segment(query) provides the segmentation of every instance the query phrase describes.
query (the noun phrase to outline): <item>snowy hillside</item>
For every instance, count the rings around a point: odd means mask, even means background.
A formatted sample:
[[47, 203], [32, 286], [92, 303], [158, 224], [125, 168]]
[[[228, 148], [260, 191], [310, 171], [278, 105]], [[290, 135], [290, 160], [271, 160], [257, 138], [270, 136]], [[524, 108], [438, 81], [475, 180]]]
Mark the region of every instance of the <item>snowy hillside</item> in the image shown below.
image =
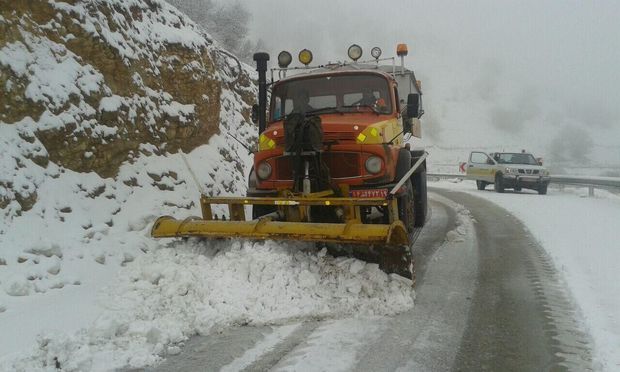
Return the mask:
[[256, 92], [250, 67], [238, 63], [214, 43], [206, 33], [171, 6], [160, 0], [88, 0], [72, 2], [43, 1], [0, 4], [0, 28], [5, 36], [0, 43], [0, 270], [0, 370], [105, 370], [149, 365], [178, 350], [191, 335], [208, 333], [231, 324], [282, 323], [292, 318], [335, 316], [345, 314], [390, 314], [413, 307], [411, 284], [355, 259], [333, 258], [307, 244], [281, 245], [270, 243], [156, 241], [149, 236], [149, 227], [158, 215], [172, 215], [181, 218], [199, 214], [199, 191], [183, 161], [185, 155], [201, 184], [210, 194], [244, 195], [251, 157], [233, 137], [246, 144], [253, 141], [257, 130], [247, 119]]

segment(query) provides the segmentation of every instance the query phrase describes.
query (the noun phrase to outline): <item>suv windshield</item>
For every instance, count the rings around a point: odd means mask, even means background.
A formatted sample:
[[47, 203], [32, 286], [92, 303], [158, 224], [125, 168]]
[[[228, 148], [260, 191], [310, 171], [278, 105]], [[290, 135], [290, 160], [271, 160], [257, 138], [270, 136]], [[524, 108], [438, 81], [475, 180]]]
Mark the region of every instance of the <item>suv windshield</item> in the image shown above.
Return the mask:
[[345, 74], [343, 75], [323, 75], [316, 77], [306, 78], [283, 83], [276, 86], [272, 94], [270, 113], [270, 121], [280, 120], [286, 115], [293, 113], [333, 113], [366, 112], [372, 111], [378, 114], [392, 114], [392, 103], [390, 98], [388, 81], [384, 77], [373, 74], [359, 74], [353, 75]]
[[535, 165], [539, 165], [537, 160], [535, 159], [533, 155], [526, 153], [499, 153], [494, 155], [494, 159], [501, 164], [520, 164]]

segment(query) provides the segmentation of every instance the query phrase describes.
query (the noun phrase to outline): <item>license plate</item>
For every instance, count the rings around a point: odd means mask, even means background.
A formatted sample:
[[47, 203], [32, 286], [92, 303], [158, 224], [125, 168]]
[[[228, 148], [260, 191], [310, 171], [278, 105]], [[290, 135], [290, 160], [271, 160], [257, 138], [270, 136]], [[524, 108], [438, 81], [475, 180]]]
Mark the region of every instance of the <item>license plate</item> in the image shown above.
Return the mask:
[[350, 192], [350, 196], [354, 198], [386, 198], [388, 194], [388, 189], [369, 189], [365, 190], [351, 190]]

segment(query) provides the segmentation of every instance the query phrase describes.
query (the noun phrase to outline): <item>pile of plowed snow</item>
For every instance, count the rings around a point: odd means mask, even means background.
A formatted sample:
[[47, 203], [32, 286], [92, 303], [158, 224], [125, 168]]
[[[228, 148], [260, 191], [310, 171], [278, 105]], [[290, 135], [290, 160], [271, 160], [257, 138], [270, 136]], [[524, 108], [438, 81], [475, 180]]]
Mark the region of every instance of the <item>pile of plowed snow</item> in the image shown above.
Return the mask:
[[121, 271], [115, 283], [102, 293], [102, 313], [93, 324], [73, 334], [45, 334], [38, 339], [39, 345], [32, 355], [2, 366], [9, 369], [33, 370], [59, 364], [65, 370], [103, 370], [125, 367], [139, 367], [155, 363], [163, 356], [177, 353], [189, 336], [196, 334], [206, 335], [220, 328], [234, 324], [279, 324], [308, 317], [317, 318], [357, 315], [391, 314], [412, 308], [411, 282], [394, 275], [385, 275], [376, 265], [349, 258], [334, 258], [308, 244], [291, 244], [287, 247], [273, 242], [259, 243], [245, 243], [225, 241], [207, 243], [196, 241], [174, 243], [167, 246], [154, 244], [151, 252], [138, 258]]

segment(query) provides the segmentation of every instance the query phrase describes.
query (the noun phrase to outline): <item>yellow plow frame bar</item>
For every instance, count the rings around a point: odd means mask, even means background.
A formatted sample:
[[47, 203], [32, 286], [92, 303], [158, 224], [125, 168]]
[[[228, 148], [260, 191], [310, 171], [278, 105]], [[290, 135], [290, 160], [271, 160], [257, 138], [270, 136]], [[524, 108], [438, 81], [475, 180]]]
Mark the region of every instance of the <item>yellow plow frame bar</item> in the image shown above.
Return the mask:
[[[151, 231], [151, 235], [156, 238], [177, 237], [236, 238], [334, 242], [335, 243], [353, 243], [367, 245], [408, 246], [409, 242], [407, 230], [398, 218], [397, 199], [333, 197], [330, 191], [303, 196], [290, 194], [279, 197], [213, 197], [201, 196], [202, 218], [195, 217], [179, 220], [169, 216], [164, 216], [157, 219]], [[323, 206], [342, 207], [344, 223], [334, 223], [312, 222], [309, 209], [313, 206]], [[389, 224], [363, 224], [361, 220], [360, 206], [376, 206], [387, 207], [389, 211]], [[245, 205], [269, 205], [276, 206], [285, 221], [276, 221], [269, 217], [264, 217], [246, 222]], [[225, 220], [213, 215], [211, 206], [214, 204], [228, 205], [229, 219]]]

